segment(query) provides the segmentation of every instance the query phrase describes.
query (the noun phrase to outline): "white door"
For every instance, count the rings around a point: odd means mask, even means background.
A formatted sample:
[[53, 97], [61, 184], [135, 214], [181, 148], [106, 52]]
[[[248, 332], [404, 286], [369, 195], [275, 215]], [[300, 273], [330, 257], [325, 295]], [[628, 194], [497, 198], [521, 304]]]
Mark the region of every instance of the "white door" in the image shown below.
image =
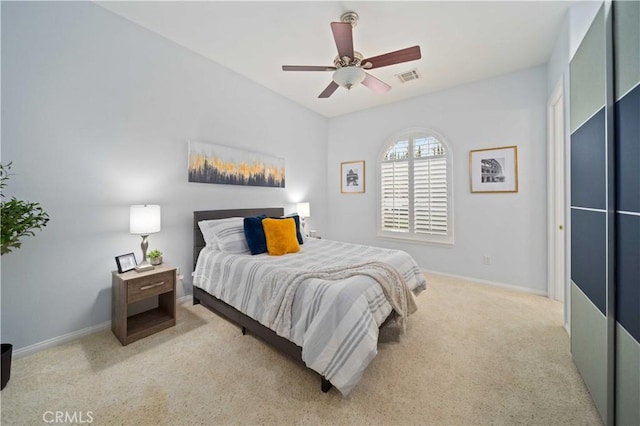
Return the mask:
[[563, 81], [561, 80], [551, 96], [548, 107], [548, 222], [548, 235], [549, 239], [548, 246], [549, 253], [548, 258], [548, 294], [550, 298], [564, 302], [566, 285], [565, 279], [566, 267], [566, 256], [565, 207], [566, 203], [565, 196], [565, 139]]

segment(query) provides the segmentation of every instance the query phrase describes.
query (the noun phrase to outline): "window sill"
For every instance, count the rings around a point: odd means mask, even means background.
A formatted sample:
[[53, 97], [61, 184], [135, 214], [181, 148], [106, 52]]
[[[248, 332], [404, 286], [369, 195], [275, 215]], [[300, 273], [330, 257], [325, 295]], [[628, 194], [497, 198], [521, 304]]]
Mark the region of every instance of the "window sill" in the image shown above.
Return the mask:
[[453, 238], [450, 240], [442, 240], [442, 241], [422, 239], [407, 235], [408, 236], [398, 236], [386, 234], [382, 234], [378, 233], [377, 236], [378, 239], [415, 244], [422, 245], [438, 246], [441, 247], [452, 248], [455, 244]]

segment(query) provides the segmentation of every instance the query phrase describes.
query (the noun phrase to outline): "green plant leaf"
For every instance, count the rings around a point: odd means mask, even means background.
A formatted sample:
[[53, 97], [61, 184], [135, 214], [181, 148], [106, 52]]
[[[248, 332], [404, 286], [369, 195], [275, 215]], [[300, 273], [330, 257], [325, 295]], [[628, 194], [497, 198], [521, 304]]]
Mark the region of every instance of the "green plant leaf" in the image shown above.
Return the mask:
[[[35, 236], [34, 230], [40, 230], [46, 226], [50, 219], [48, 215], [44, 210], [39, 203], [34, 203], [26, 201], [22, 201], [12, 197], [8, 202], [2, 201], [1, 206], [1, 226], [0, 230], [1, 238], [1, 254], [3, 255], [21, 247], [20, 239], [27, 236]], [[7, 185], [10, 174], [7, 172], [11, 169], [12, 163], [5, 165], [0, 164], [0, 189], [4, 189]], [[0, 193], [3, 201], [5, 197], [4, 193]]]

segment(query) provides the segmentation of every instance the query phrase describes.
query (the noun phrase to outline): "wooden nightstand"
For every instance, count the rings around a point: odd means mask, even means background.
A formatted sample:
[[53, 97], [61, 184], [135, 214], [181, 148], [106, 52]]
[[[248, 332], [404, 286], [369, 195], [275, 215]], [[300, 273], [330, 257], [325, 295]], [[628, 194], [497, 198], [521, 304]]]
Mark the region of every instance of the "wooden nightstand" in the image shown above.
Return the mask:
[[[120, 274], [116, 271], [112, 271], [112, 330], [123, 346], [172, 326], [176, 325], [176, 268], [168, 265], [163, 264], [150, 271], [140, 273], [133, 271]], [[158, 307], [132, 316], [128, 317], [128, 309], [130, 304], [156, 296], [158, 296]]]

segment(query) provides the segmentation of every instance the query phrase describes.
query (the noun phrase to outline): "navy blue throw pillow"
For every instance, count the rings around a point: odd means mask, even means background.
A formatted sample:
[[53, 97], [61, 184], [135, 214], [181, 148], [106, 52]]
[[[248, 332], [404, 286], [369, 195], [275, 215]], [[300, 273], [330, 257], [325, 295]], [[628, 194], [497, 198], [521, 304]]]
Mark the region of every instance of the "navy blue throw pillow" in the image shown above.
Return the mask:
[[300, 220], [298, 215], [291, 215], [293, 216], [289, 216], [285, 217], [288, 218], [293, 217], [296, 225], [296, 229], [297, 239], [299, 244], [303, 244], [304, 242], [303, 238], [300, 231]]
[[259, 215], [261, 216], [249, 217], [244, 218], [244, 229], [245, 235], [251, 254], [255, 255], [267, 252], [266, 239], [262, 224], [262, 220], [267, 217], [264, 215]]

